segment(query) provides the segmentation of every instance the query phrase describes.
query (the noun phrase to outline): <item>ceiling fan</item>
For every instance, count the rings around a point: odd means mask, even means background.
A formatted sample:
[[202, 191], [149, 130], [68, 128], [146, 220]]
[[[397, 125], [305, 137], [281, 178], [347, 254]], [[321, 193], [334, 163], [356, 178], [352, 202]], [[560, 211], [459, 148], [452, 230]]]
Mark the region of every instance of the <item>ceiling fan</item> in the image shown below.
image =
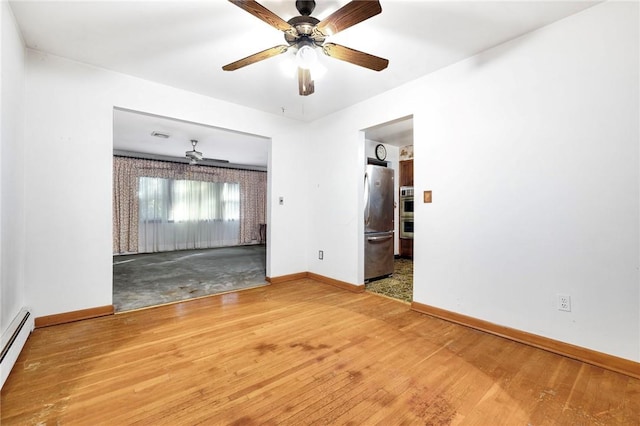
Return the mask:
[[204, 158], [202, 153], [196, 150], [196, 146], [199, 140], [191, 140], [192, 150], [185, 152], [185, 156], [188, 161], [189, 159], [189, 164], [194, 165], [200, 163], [214, 162], [217, 163], [229, 163], [229, 161], [220, 159]]
[[228, 0], [232, 3], [284, 33], [286, 44], [275, 46], [226, 65], [221, 68], [226, 71], [232, 71], [283, 53], [292, 47], [297, 49], [299, 95], [306, 96], [314, 93], [314, 85], [309, 64], [316, 57], [315, 48], [319, 47], [328, 56], [373, 70], [380, 71], [388, 66], [388, 60], [356, 50], [330, 42], [325, 42], [326, 38], [379, 14], [382, 10], [378, 0], [354, 0], [339, 9], [321, 21], [311, 16], [316, 4], [315, 0], [297, 0], [295, 4], [300, 15], [289, 20], [285, 21], [281, 18], [254, 0]]
[[188, 164], [197, 164], [197, 162], [203, 159], [203, 156], [201, 152], [197, 151], [196, 150], [196, 146], [198, 142], [197, 140], [191, 140], [192, 148], [192, 150], [188, 151], [185, 152], [185, 157], [191, 162]]

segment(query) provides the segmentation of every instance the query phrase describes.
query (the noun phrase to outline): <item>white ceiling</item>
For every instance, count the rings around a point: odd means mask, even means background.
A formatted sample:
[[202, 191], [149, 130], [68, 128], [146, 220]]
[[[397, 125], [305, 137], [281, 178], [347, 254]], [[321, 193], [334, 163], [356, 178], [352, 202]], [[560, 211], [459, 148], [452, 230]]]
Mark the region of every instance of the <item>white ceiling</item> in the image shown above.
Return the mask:
[[404, 117], [386, 123], [382, 123], [369, 129], [365, 129], [365, 137], [370, 140], [399, 147], [413, 145], [413, 117]]
[[[270, 47], [285, 43], [282, 33], [227, 1], [219, 0], [193, 1], [109, 1], [9, 0], [27, 47], [268, 112], [305, 121], [310, 121], [337, 111], [594, 5], [594, 1], [438, 1], [380, 0], [383, 12], [332, 37], [329, 41], [389, 59], [389, 68], [376, 72], [321, 55], [322, 64], [327, 68], [326, 76], [315, 81], [315, 93], [306, 97], [299, 96], [296, 77], [284, 75], [283, 66], [291, 52], [231, 72], [221, 71], [223, 65]], [[265, 0], [260, 3], [286, 20], [298, 14], [293, 0]], [[321, 19], [345, 4], [349, 0], [318, 0], [313, 16]], [[220, 157], [205, 152], [206, 157]], [[143, 128], [148, 134], [154, 129]]]
[[[233, 164], [251, 166], [266, 167], [268, 162], [269, 139], [262, 137], [228, 130], [185, 121], [120, 109], [114, 109], [113, 146], [115, 150], [131, 151], [136, 153], [151, 154], [173, 157], [184, 157], [186, 151], [192, 150], [191, 140], [197, 140], [196, 150], [202, 153], [205, 158], [223, 160]], [[161, 138], [152, 136], [152, 131], [166, 134], [170, 138]]]

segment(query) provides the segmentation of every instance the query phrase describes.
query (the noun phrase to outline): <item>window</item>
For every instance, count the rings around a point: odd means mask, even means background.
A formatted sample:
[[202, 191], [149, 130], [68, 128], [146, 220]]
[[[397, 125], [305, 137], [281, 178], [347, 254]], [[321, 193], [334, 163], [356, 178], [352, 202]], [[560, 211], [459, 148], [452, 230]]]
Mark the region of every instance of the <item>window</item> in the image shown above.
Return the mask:
[[139, 202], [140, 222], [176, 222], [237, 221], [240, 217], [240, 192], [238, 183], [205, 182], [188, 180], [180, 180], [146, 177], [139, 177]]

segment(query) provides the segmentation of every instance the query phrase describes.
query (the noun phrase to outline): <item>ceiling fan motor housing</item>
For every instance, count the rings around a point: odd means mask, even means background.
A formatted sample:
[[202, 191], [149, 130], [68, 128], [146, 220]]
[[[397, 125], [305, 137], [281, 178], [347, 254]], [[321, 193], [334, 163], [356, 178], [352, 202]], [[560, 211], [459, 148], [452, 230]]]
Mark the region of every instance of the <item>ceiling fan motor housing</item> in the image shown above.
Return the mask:
[[304, 40], [306, 40], [320, 47], [325, 42], [325, 36], [318, 32], [314, 31], [315, 27], [320, 21], [314, 17], [308, 16], [299, 16], [290, 19], [288, 22], [296, 31], [297, 35], [292, 35], [288, 33], [284, 33], [284, 38], [289, 45], [295, 45]]
[[297, 0], [295, 5], [299, 13], [304, 16], [309, 16], [313, 11], [317, 3], [313, 0]]

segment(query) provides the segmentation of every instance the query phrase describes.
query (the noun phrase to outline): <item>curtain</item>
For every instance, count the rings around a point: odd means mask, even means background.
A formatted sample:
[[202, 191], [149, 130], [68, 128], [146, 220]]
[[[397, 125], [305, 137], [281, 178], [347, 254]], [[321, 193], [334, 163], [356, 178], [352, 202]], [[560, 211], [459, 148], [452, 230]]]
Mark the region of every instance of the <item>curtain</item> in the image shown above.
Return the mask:
[[113, 253], [134, 253], [138, 251], [138, 208], [139, 204], [137, 200], [138, 170], [134, 162], [122, 161], [123, 159], [118, 157], [114, 157], [113, 188], [113, 211], [112, 215], [113, 249]]
[[266, 172], [230, 169], [118, 157], [114, 157], [113, 194], [113, 253], [129, 253], [212, 247], [254, 243], [258, 241], [260, 225], [266, 222]]
[[169, 251], [235, 245], [239, 244], [239, 219], [240, 215], [239, 190], [239, 183], [220, 183], [145, 177], [140, 177], [138, 187], [139, 215], [139, 233], [138, 252], [147, 252]]

